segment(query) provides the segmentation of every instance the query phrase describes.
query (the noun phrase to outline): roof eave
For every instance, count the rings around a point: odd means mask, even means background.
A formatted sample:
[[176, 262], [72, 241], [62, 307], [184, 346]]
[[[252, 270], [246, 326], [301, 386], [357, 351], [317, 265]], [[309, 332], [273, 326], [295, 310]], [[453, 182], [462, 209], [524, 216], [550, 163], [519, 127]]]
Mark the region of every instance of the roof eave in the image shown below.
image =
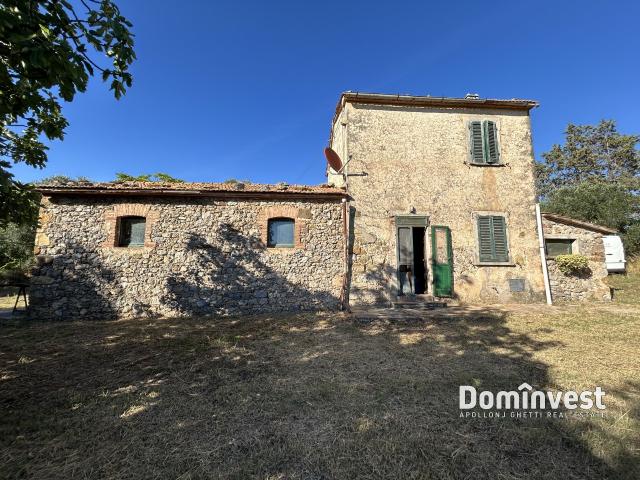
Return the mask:
[[422, 96], [400, 95], [372, 93], [344, 92], [341, 96], [338, 106], [346, 102], [359, 103], [383, 104], [405, 106], [432, 106], [455, 107], [490, 108], [528, 110], [540, 106], [537, 101], [525, 99], [514, 99], [510, 100], [498, 99], [483, 99]]
[[547, 212], [542, 212], [543, 217], [556, 222], [589, 230], [599, 233], [610, 234], [617, 234], [620, 232], [618, 230], [605, 226], [599, 225], [565, 216]]
[[204, 197], [250, 199], [324, 199], [341, 200], [348, 197], [347, 193], [334, 191], [324, 192], [312, 191], [308, 192], [296, 191], [265, 191], [191, 190], [151, 189], [107, 189], [44, 187], [40, 187], [35, 190], [46, 197], [61, 196], [133, 196], [138, 197], [142, 196], [151, 197]]

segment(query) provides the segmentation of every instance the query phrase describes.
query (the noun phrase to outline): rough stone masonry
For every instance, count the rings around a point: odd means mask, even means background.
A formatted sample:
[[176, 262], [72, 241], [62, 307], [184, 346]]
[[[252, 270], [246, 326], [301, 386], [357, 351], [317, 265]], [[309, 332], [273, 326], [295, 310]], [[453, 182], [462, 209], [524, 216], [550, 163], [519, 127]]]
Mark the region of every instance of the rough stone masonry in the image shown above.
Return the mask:
[[37, 264], [31, 286], [31, 314], [36, 317], [64, 319], [259, 313], [379, 304], [388, 306], [401, 297], [424, 301], [435, 298], [477, 303], [543, 302], [545, 295], [542, 261], [549, 262], [553, 297], [559, 300], [606, 299], [610, 297], [602, 279], [606, 274], [601, 235], [604, 227], [546, 220], [544, 235], [571, 237], [575, 251], [590, 256], [592, 274], [578, 278], [563, 276], [552, 259], [541, 259], [536, 220], [533, 149], [529, 111], [537, 106], [535, 101], [514, 99], [442, 98], [345, 92], [340, 98], [332, 124], [330, 146], [342, 157], [344, 168], [327, 168], [328, 186], [259, 185], [248, 183], [79, 183], [39, 187], [44, 197], [36, 243]]
[[[304, 187], [284, 187], [279, 192], [276, 186], [208, 184], [183, 184], [179, 187], [137, 184], [90, 184], [82, 186], [42, 188], [44, 196], [41, 212], [41, 225], [36, 238], [37, 265], [32, 279], [31, 315], [38, 318], [69, 319], [257, 313], [298, 310], [335, 309], [339, 307], [344, 275], [343, 192], [339, 189]], [[267, 222], [272, 218], [289, 218], [295, 221], [295, 244], [289, 248], [267, 247]], [[117, 247], [119, 219], [132, 216], [146, 218], [144, 244], [138, 247]]]

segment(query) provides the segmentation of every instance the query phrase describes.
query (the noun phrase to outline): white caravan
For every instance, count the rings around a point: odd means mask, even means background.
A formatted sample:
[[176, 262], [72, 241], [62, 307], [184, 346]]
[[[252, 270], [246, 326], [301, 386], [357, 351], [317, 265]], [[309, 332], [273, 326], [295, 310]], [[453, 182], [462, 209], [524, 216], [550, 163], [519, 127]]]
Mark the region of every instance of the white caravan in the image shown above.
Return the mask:
[[619, 235], [607, 235], [603, 237], [606, 265], [608, 272], [624, 272], [626, 263], [623, 244]]

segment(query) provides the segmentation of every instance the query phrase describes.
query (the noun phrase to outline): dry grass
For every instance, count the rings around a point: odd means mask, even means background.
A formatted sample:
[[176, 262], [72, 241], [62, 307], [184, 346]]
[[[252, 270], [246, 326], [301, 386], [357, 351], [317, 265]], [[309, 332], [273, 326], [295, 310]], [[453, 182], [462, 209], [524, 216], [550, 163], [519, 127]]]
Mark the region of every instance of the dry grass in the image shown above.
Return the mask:
[[640, 304], [640, 257], [629, 259], [627, 266], [627, 270], [625, 274], [613, 274], [607, 277], [606, 281], [609, 286], [614, 288], [614, 298], [617, 303]]
[[[640, 346], [640, 314], [634, 307], [532, 308], [510, 311], [487, 309], [408, 324], [373, 323], [362, 326], [336, 314], [302, 315], [274, 318], [133, 320], [113, 322], [37, 323], [6, 322], [0, 326], [0, 477], [10, 478], [258, 478], [262, 479], [443, 478], [563, 478], [568, 479], [639, 478], [640, 451], [638, 353]], [[459, 384], [473, 384], [489, 389], [513, 388], [525, 380], [534, 386], [564, 389], [602, 386], [607, 392], [607, 418], [559, 420], [460, 419], [457, 405]]]

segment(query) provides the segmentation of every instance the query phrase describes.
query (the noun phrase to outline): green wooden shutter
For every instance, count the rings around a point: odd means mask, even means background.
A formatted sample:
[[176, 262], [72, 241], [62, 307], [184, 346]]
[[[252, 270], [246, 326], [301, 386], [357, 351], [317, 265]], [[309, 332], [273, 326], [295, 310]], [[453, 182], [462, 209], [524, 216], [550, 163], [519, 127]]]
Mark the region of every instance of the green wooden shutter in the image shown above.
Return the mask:
[[499, 154], [497, 134], [497, 128], [495, 122], [491, 121], [484, 121], [483, 130], [485, 142], [485, 155], [486, 163], [494, 164], [499, 162]]
[[487, 216], [480, 216], [478, 219], [479, 252], [479, 258], [480, 262], [489, 262], [493, 260], [493, 230], [491, 217]]
[[505, 262], [509, 261], [509, 254], [506, 229], [506, 223], [504, 217], [500, 216], [479, 216], [478, 221], [479, 253], [479, 258], [480, 262]]
[[485, 163], [484, 156], [482, 122], [478, 121], [469, 121], [470, 141], [470, 145], [471, 161], [474, 163]]
[[494, 244], [494, 259], [498, 262], [507, 262], [509, 259], [506, 230], [506, 225], [504, 217], [500, 216], [492, 216]]
[[145, 234], [146, 222], [144, 217], [125, 217], [120, 220], [120, 237], [119, 246], [143, 246]]

